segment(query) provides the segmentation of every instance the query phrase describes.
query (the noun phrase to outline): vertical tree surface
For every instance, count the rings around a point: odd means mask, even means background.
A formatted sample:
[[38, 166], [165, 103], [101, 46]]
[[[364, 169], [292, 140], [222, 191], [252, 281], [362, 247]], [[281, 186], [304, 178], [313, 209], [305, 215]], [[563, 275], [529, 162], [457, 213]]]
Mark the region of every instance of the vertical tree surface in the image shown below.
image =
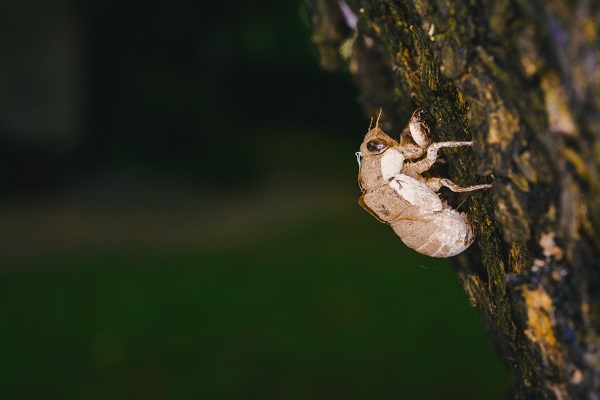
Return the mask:
[[469, 215], [479, 229], [477, 244], [452, 260], [460, 280], [473, 305], [478, 307], [485, 328], [513, 378], [512, 399], [571, 398], [600, 399], [600, 232], [600, 147], [599, 78], [599, 5], [597, 1], [543, 0], [452, 1], [448, 0], [305, 0], [323, 67], [332, 70], [347, 66], [353, 75], [365, 110], [372, 116], [383, 107], [384, 130], [397, 138], [415, 107], [431, 107], [435, 122], [433, 132], [436, 141], [474, 140], [472, 156], [457, 158], [453, 149], [445, 151], [451, 169], [441, 171], [463, 185], [493, 181], [494, 191], [469, 195]]

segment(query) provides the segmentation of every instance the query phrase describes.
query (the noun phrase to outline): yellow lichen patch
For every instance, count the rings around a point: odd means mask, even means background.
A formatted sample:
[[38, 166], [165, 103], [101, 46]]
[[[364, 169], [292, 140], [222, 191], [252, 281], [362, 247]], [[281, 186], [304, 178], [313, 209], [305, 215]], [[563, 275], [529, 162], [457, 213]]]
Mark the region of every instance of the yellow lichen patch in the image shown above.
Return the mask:
[[533, 290], [528, 289], [524, 284], [522, 287], [522, 293], [527, 309], [527, 322], [528, 328], [524, 332], [531, 341], [539, 346], [543, 359], [544, 363], [552, 363], [562, 368], [564, 363], [560, 348], [553, 331], [551, 314], [553, 306], [551, 297], [541, 288]]
[[582, 26], [583, 27], [582, 31], [588, 40], [593, 41], [594, 39], [595, 41], [598, 34], [595, 20], [591, 18], [584, 18]]
[[[497, 108], [489, 114], [488, 119], [489, 123], [488, 140], [487, 138], [488, 143], [493, 144], [497, 143], [502, 144], [508, 142], [508, 139], [512, 138], [519, 129], [518, 125], [519, 121], [517, 117], [516, 117], [506, 108], [504, 106], [499, 99], [494, 99], [497, 103]], [[490, 94], [491, 92], [485, 93]]]
[[529, 192], [530, 190], [529, 183], [527, 179], [524, 175], [525, 174], [514, 173], [513, 171], [509, 170], [507, 176], [515, 186], [523, 192]]
[[574, 166], [576, 170], [578, 175], [589, 180], [589, 174], [590, 176], [589, 170], [582, 157], [580, 153], [569, 148], [565, 146], [561, 151], [561, 155], [567, 160]]
[[524, 244], [520, 242], [511, 242], [509, 249], [509, 265], [513, 272], [520, 276], [523, 272], [523, 266], [531, 264], [532, 260], [531, 255]]
[[372, 27], [374, 31], [378, 34], [382, 33], [381, 32], [381, 28], [375, 23], [372, 23]]
[[548, 117], [549, 127], [551, 131], [558, 132], [569, 135], [576, 135], [576, 126], [567, 101], [568, 98], [557, 74], [555, 73], [548, 73], [542, 76], [541, 83], [541, 87], [544, 93], [544, 98], [546, 110]]

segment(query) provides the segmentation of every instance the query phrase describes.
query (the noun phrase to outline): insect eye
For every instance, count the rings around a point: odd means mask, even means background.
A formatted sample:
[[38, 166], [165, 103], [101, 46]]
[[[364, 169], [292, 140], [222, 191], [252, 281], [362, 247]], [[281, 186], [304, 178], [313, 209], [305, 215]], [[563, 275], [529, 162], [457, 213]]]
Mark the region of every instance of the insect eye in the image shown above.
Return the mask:
[[387, 147], [387, 143], [383, 141], [375, 139], [373, 139], [367, 143], [367, 148], [370, 152], [374, 153], [378, 153], [382, 151]]

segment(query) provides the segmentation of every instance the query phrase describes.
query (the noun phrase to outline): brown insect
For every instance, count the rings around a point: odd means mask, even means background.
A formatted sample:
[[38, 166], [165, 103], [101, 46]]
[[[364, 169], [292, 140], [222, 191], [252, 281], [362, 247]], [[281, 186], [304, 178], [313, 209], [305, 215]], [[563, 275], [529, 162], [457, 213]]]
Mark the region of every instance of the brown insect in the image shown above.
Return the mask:
[[432, 178], [426, 179], [420, 175], [431, 168], [437, 159], [439, 148], [471, 146], [473, 141], [455, 141], [431, 143], [427, 121], [430, 112], [420, 107], [412, 115], [400, 138], [400, 143], [389, 137], [381, 128], [378, 118], [374, 127], [368, 131], [357, 155], [359, 163], [359, 183], [362, 193], [359, 203], [380, 221], [389, 224], [407, 246], [425, 255], [442, 258], [454, 256], [466, 250], [475, 239], [475, 228], [464, 213], [459, 212], [440, 199], [438, 194], [441, 187], [445, 186], [455, 192], [466, 192], [493, 187], [491, 184], [485, 184], [462, 187], [445, 178]]

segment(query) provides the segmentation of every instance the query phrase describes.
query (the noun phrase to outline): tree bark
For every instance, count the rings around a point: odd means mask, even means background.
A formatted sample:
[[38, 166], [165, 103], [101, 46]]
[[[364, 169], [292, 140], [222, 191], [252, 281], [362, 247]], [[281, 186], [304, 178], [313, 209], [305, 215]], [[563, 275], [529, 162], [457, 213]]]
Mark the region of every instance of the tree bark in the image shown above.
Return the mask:
[[360, 91], [360, 100], [369, 116], [383, 108], [384, 130], [397, 137], [416, 107], [431, 107], [435, 121], [434, 134], [436, 141], [473, 139], [475, 152], [480, 157], [453, 158], [454, 151], [445, 151], [451, 167], [447, 172], [458, 184], [482, 183], [482, 175], [493, 177], [494, 191], [469, 196], [469, 216], [478, 226], [478, 244], [452, 260], [458, 276], [473, 305], [478, 307], [483, 324], [513, 378], [512, 399], [600, 399], [600, 180], [599, 45], [599, 2], [587, 0], [476, 0], [457, 2], [446, 0], [305, 0], [324, 69], [349, 68]]

